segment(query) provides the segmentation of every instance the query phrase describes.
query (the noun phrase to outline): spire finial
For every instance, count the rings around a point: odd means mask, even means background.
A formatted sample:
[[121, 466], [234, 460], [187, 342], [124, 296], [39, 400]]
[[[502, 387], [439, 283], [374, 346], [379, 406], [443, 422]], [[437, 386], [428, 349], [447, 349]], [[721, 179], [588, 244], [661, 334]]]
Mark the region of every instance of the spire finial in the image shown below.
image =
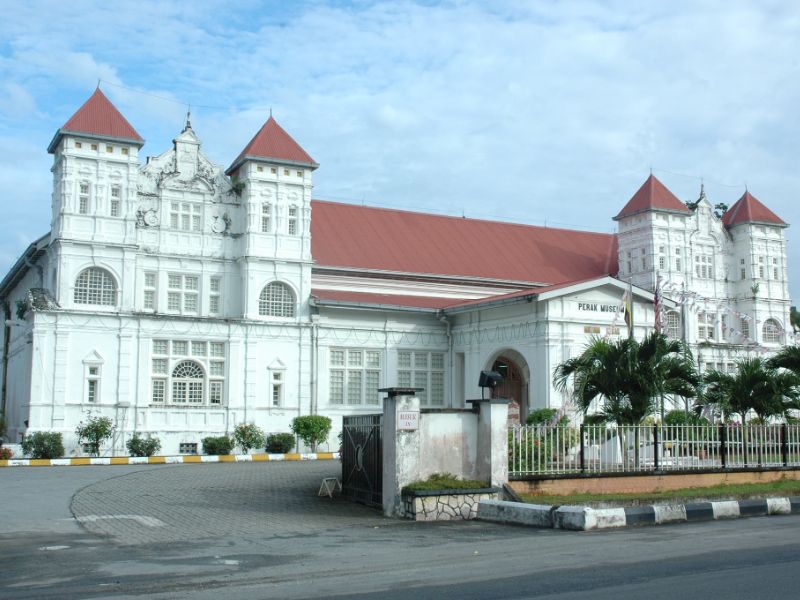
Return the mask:
[[271, 119], [273, 115], [272, 114], [272, 107], [270, 106], [269, 111], [269, 115]]
[[100, 89], [101, 79], [99, 78], [98, 77], [96, 89]]
[[183, 130], [184, 132], [188, 130], [192, 129], [191, 122], [191, 105], [187, 105], [187, 109], [186, 120], [185, 126]]

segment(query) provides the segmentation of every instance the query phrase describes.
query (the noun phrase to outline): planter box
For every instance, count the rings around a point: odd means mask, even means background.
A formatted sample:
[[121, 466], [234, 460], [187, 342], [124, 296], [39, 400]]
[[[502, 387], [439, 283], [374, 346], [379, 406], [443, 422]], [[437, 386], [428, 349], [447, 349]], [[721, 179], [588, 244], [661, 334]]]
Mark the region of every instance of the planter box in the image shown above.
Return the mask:
[[416, 491], [403, 491], [402, 495], [404, 511], [404, 517], [417, 521], [442, 521], [476, 519], [479, 502], [483, 500], [495, 500], [499, 498], [500, 488], [484, 488]]

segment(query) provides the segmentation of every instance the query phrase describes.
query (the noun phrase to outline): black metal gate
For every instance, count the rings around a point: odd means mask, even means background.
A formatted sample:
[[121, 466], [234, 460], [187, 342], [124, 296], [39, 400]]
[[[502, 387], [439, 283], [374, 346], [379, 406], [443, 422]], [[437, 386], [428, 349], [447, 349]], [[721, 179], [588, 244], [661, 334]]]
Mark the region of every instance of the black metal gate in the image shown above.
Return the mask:
[[342, 464], [342, 495], [354, 501], [373, 506], [382, 507], [382, 413], [373, 415], [343, 416]]

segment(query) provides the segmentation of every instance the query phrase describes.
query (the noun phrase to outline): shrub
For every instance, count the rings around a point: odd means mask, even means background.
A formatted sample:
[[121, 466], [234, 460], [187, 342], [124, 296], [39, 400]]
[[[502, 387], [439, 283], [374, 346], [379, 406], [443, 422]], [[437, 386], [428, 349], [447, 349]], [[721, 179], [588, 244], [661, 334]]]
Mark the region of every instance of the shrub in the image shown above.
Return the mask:
[[708, 419], [701, 417], [690, 411], [687, 412], [682, 410], [670, 410], [665, 414], [664, 423], [666, 425], [672, 426], [683, 425], [708, 425], [709, 423]]
[[248, 453], [250, 449], [263, 446], [265, 442], [265, 437], [263, 431], [253, 423], [243, 423], [236, 426], [234, 433], [235, 444], [239, 446], [244, 454]]
[[293, 434], [289, 433], [275, 433], [267, 436], [266, 443], [266, 452], [271, 453], [279, 453], [281, 454], [290, 452], [295, 447], [295, 438]]
[[[551, 408], [543, 408], [541, 409], [537, 409], [529, 413], [525, 423], [528, 425], [549, 425], [553, 423], [553, 420], [559, 410]], [[569, 425], [569, 416], [563, 415], [557, 422], [558, 425]]]
[[403, 487], [403, 491], [423, 491], [472, 489], [490, 487], [490, 483], [486, 481], [462, 479], [454, 474], [445, 472], [446, 473], [434, 473], [426, 480], [415, 481]]
[[316, 452], [317, 445], [326, 441], [332, 425], [330, 418], [319, 415], [307, 415], [294, 418], [291, 425], [292, 430], [306, 445], [310, 446], [312, 452]]
[[234, 446], [233, 440], [227, 436], [212, 437], [203, 438], [202, 443], [203, 453], [207, 455], [229, 455]]
[[10, 448], [0, 447], [0, 460], [8, 460], [12, 458], [13, 454], [12, 450]]
[[35, 459], [50, 459], [63, 457], [64, 453], [64, 448], [62, 438], [62, 434], [58, 432], [45, 432], [36, 432], [26, 436], [21, 445], [24, 454]]
[[82, 420], [77, 426], [75, 431], [78, 438], [78, 442], [81, 443], [85, 440], [89, 447], [89, 452], [95, 456], [99, 456], [101, 444], [112, 437], [115, 429], [111, 419], [107, 417], [87, 415], [87, 420], [85, 424]]
[[137, 457], [147, 457], [152, 456], [158, 452], [161, 448], [161, 442], [157, 437], [147, 436], [146, 438], [142, 437], [137, 434], [135, 434], [127, 441], [126, 446], [130, 455]]

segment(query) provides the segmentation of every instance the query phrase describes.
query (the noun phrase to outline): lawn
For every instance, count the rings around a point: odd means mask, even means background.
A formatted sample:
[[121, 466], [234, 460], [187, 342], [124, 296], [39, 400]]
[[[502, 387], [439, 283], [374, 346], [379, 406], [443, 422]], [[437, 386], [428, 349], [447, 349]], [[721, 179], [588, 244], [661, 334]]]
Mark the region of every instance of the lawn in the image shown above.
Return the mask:
[[565, 505], [607, 503], [629, 504], [680, 503], [704, 499], [737, 499], [759, 497], [794, 496], [800, 496], [800, 480], [782, 480], [774, 482], [747, 484], [735, 484], [696, 488], [688, 488], [658, 492], [640, 493], [589, 494], [585, 493], [566, 495], [552, 495], [548, 496], [523, 494], [522, 499], [526, 502], [536, 504]]

